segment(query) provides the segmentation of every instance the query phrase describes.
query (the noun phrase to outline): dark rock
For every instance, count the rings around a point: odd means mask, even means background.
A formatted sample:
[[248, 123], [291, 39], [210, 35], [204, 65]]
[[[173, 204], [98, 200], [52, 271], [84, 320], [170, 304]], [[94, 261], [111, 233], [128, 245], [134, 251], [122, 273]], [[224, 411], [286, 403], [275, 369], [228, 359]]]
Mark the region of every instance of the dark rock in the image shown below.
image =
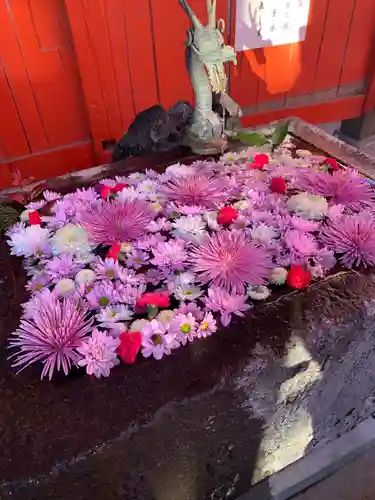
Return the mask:
[[128, 131], [116, 145], [113, 152], [112, 159], [114, 162], [122, 160], [130, 156], [135, 156], [156, 153], [170, 150], [182, 144], [185, 131], [190, 122], [193, 112], [193, 107], [187, 102], [183, 101], [179, 101], [167, 112], [163, 107], [156, 105], [139, 113], [133, 122], [130, 126]]

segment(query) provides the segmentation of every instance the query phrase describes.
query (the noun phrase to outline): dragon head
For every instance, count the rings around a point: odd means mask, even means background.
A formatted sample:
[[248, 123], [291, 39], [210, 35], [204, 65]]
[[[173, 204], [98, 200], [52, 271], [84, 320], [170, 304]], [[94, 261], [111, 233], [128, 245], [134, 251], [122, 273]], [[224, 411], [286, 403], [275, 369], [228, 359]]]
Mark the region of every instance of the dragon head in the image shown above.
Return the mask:
[[188, 15], [190, 19], [192, 26], [188, 33], [189, 40], [187, 44], [198, 57], [201, 63], [205, 66], [210, 82], [213, 91], [217, 93], [226, 92], [226, 85], [227, 81], [225, 72], [224, 63], [229, 62], [237, 63], [235, 51], [231, 46], [225, 44], [223, 34], [225, 30], [225, 23], [223, 19], [216, 21], [216, 0], [207, 0], [208, 21], [208, 25], [204, 26], [197, 17], [188, 4], [186, 0], [180, 0], [180, 4]]

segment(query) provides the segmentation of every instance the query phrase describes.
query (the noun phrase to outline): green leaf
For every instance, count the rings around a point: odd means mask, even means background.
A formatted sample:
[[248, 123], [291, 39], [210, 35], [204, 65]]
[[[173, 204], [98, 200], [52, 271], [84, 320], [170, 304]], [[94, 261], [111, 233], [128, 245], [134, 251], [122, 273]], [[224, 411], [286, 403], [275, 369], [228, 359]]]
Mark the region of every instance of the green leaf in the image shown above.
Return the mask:
[[20, 213], [18, 210], [8, 205], [0, 205], [0, 231], [4, 231], [18, 220]]
[[263, 146], [263, 145], [268, 143], [269, 142], [267, 138], [262, 134], [261, 134], [254, 132], [241, 132], [232, 137], [233, 139], [238, 140], [247, 145], [252, 146]]
[[289, 129], [290, 121], [290, 120], [282, 122], [281, 122], [276, 125], [271, 141], [273, 150], [280, 146], [286, 137], [287, 134]]

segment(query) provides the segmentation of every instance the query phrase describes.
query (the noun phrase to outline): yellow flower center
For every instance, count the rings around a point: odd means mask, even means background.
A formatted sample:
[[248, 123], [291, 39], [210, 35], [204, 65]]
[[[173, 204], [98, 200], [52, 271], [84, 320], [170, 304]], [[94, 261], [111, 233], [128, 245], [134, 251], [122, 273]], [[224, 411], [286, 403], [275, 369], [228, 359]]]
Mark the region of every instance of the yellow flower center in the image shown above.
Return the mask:
[[201, 330], [207, 330], [208, 328], [208, 323], [206, 320], [200, 327]]
[[154, 344], [155, 345], [161, 345], [162, 343], [162, 336], [160, 335], [154, 334], [152, 337], [152, 341]]
[[107, 297], [103, 296], [99, 298], [99, 304], [102, 306], [106, 306], [108, 305], [110, 301]]
[[180, 327], [181, 332], [186, 334], [190, 333], [191, 329], [191, 326], [188, 324], [182, 324]]
[[115, 276], [115, 272], [112, 270], [107, 270], [105, 274], [106, 274], [106, 275], [109, 279], [113, 279]]

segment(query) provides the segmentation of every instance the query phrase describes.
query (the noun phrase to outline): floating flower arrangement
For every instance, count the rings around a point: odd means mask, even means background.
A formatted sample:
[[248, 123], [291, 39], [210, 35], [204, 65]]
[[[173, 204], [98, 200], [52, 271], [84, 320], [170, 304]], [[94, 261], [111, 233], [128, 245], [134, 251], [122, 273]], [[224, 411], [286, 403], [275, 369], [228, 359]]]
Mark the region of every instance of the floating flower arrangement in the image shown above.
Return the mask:
[[228, 153], [218, 161], [199, 161], [189, 165], [174, 164], [160, 174], [152, 170], [100, 181], [98, 185], [63, 195], [48, 190], [43, 193], [43, 200], [28, 204], [17, 223], [6, 232], [12, 255], [24, 257], [24, 267], [29, 277], [27, 288], [31, 298], [24, 305], [21, 321], [10, 342], [14, 366], [21, 370], [36, 362], [42, 362], [42, 376], [51, 379], [55, 371], [62, 371], [67, 375], [72, 367], [82, 367], [88, 375], [105, 376], [119, 363], [134, 363], [138, 357], [161, 359], [189, 343], [200, 341], [249, 311], [255, 302], [268, 299], [278, 285], [304, 290], [312, 281], [321, 279], [337, 265], [364, 268], [375, 265], [375, 196], [372, 186], [354, 170], [342, 167], [334, 160], [302, 151], [291, 154], [292, 144], [287, 141], [273, 153], [260, 152], [250, 148], [240, 153]]

